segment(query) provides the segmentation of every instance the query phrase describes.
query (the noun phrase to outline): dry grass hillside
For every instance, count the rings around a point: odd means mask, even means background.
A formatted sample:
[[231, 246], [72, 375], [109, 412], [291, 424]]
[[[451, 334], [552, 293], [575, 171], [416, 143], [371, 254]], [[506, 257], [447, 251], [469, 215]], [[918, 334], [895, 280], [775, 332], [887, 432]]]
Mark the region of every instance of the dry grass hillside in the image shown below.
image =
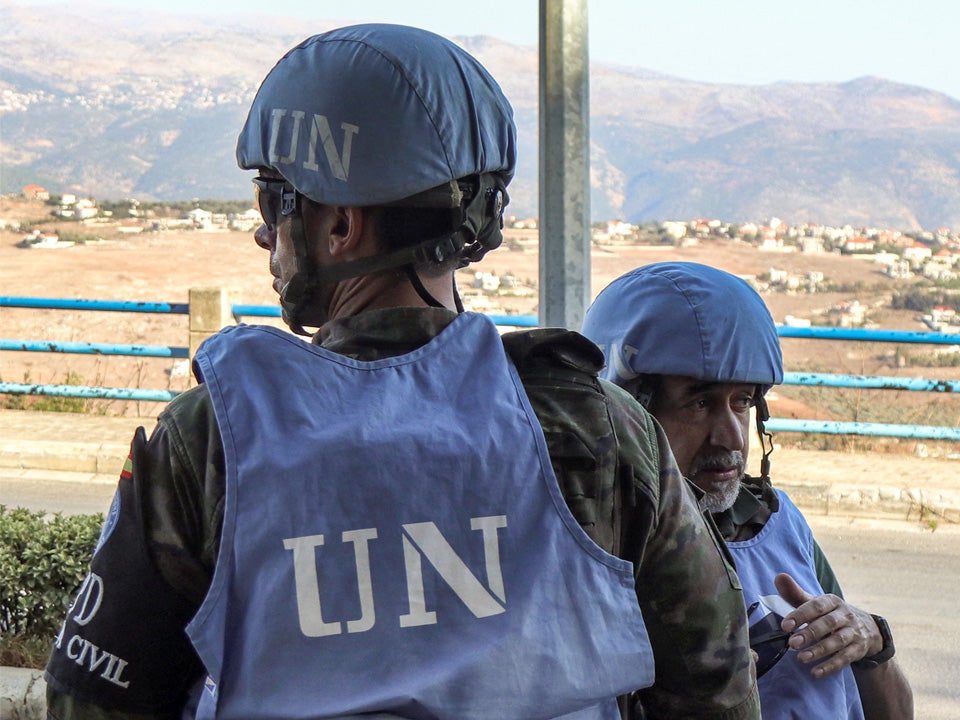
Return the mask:
[[[236, 289], [243, 304], [276, 304], [264, 252], [256, 246], [250, 233], [186, 231], [125, 234], [111, 227], [81, 228], [72, 223], [63, 229], [100, 236], [103, 241], [50, 249], [17, 248], [22, 233], [0, 230], [0, 281], [3, 295], [186, 303], [190, 288], [216, 286]], [[914, 313], [884, 308], [896, 286], [867, 261], [830, 255], [811, 256], [761, 252], [744, 243], [726, 241], [681, 248], [620, 245], [594, 249], [592, 256], [592, 286], [594, 295], [619, 274], [635, 266], [668, 259], [704, 262], [741, 275], [762, 275], [775, 268], [796, 272], [821, 271], [831, 283], [861, 290], [852, 292], [787, 295], [767, 292], [764, 297], [778, 323], [788, 315], [817, 319], [838, 302], [856, 299], [872, 308], [870, 318], [879, 327], [921, 331]], [[11, 339], [187, 346], [187, 320], [185, 316], [1, 308], [0, 336]], [[960, 421], [960, 405], [951, 395], [895, 391], [814, 390], [785, 385], [771, 396], [774, 415], [786, 417], [955, 425]], [[185, 389], [189, 382], [185, 363], [163, 359], [93, 356], [30, 352], [4, 352], [0, 354], [0, 379], [8, 382], [89, 384], [106, 386]], [[957, 368], [897, 367], [894, 348], [888, 344], [784, 339], [786, 369], [848, 374], [903, 375], [949, 380], [960, 378]], [[537, 311], [538, 256], [535, 245], [509, 241], [474, 269], [518, 278], [518, 290], [509, 295], [491, 296], [469, 287], [474, 278], [465, 271], [458, 281], [470, 303], [493, 312], [531, 314]], [[152, 416], [160, 407], [154, 403], [88, 401], [88, 410], [112, 414]], [[48, 211], [44, 206], [1, 199], [0, 216], [26, 219], [32, 211], [39, 218]], [[903, 451], [915, 451], [916, 443], [877, 440], [859, 443]], [[807, 437], [806, 442], [835, 446], [842, 440]]]

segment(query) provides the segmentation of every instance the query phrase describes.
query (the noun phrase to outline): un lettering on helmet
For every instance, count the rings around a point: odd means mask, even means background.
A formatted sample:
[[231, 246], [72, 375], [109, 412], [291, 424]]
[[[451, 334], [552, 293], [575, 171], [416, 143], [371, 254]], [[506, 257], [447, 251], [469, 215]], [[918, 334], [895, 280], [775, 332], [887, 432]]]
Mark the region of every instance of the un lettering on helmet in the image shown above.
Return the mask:
[[319, 203], [352, 206], [371, 206], [394, 202], [451, 181], [483, 173], [498, 173], [509, 183], [516, 167], [516, 130], [512, 108], [495, 80], [475, 58], [452, 42], [425, 30], [398, 25], [370, 24], [342, 28], [308, 38], [286, 53], [263, 80], [238, 139], [237, 160], [243, 169], [270, 168], [280, 173], [303, 195]]

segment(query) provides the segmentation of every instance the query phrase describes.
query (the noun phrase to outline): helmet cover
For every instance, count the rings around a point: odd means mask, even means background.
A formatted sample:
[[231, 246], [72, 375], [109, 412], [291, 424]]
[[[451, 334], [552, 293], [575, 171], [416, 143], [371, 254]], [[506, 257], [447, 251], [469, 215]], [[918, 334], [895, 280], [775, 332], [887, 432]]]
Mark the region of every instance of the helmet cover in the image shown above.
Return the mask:
[[243, 169], [274, 168], [303, 195], [320, 204], [351, 206], [370, 206], [394, 202], [458, 179], [489, 172], [500, 173], [508, 184], [516, 166], [516, 130], [512, 109], [497, 83], [475, 58], [449, 40], [424, 30], [400, 25], [366, 24], [341, 28], [306, 39], [283, 56], [262, 82], [237, 142], [237, 161]]
[[608, 361], [602, 375], [620, 385], [640, 375], [657, 374], [676, 375], [714, 382], [759, 384], [764, 390], [783, 381], [782, 352], [773, 318], [759, 294], [745, 281], [727, 272], [702, 264], [687, 262], [662, 262], [636, 268], [613, 281], [598, 296], [586, 312], [582, 333], [600, 347]]

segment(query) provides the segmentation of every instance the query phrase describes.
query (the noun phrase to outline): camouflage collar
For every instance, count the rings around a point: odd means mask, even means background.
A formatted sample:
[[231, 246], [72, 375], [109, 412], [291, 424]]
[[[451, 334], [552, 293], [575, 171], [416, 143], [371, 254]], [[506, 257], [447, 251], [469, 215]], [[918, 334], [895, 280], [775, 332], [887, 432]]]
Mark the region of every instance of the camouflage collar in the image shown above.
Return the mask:
[[367, 311], [351, 317], [334, 320], [324, 325], [314, 336], [312, 341], [328, 350], [360, 360], [373, 360], [405, 354], [427, 343], [451, 323], [458, 316], [455, 312], [441, 308], [415, 307], [398, 307]]

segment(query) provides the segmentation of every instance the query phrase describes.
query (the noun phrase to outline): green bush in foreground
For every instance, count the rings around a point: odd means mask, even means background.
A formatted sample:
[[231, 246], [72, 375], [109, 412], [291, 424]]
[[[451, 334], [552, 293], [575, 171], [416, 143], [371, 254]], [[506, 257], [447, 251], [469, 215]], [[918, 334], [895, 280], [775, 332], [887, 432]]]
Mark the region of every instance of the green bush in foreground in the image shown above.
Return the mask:
[[67, 608], [85, 576], [103, 521], [103, 514], [66, 516], [57, 514], [47, 518], [44, 513], [0, 505], [0, 666], [43, 667]]

